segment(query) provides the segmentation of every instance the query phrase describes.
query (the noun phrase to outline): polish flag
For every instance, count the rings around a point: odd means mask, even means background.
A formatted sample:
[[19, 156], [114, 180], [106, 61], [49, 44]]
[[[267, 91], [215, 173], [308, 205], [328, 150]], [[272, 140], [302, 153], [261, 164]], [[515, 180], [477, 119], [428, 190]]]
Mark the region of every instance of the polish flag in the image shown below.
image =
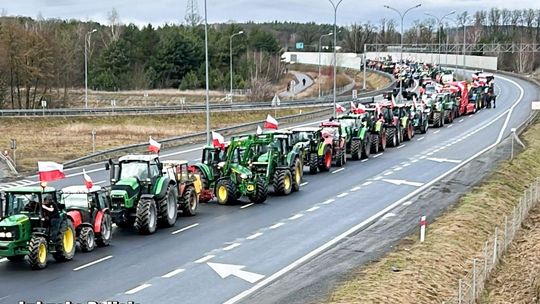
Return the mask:
[[65, 176], [63, 170], [63, 165], [58, 163], [45, 161], [45, 162], [38, 161], [38, 173], [40, 182], [46, 182], [53, 181], [65, 178]]
[[93, 186], [93, 182], [90, 176], [88, 175], [87, 174], [85, 170], [83, 168], [83, 176], [85, 183], [85, 185], [87, 189], [91, 189]]
[[272, 116], [268, 114], [266, 120], [264, 124], [264, 128], [267, 129], [272, 129], [277, 130], [278, 128], [278, 124], [277, 120], [272, 117]]
[[350, 105], [351, 109], [351, 112], [355, 113], [357, 109], [357, 108], [353, 101], [352, 100]]
[[354, 113], [359, 114], [364, 114], [366, 111], [366, 106], [360, 103], [355, 107], [354, 112]]
[[160, 152], [161, 144], [156, 141], [150, 137], [149, 140], [149, 144], [148, 151], [150, 151], [155, 153], [159, 153]]
[[263, 131], [261, 127], [259, 126], [257, 126], [257, 129], [256, 134], [259, 135], [263, 133]]
[[336, 104], [336, 113], [339, 114], [345, 113], [346, 111], [345, 107], [342, 106], [338, 104]]
[[225, 144], [225, 140], [223, 136], [216, 132], [212, 131], [213, 147], [223, 148]]

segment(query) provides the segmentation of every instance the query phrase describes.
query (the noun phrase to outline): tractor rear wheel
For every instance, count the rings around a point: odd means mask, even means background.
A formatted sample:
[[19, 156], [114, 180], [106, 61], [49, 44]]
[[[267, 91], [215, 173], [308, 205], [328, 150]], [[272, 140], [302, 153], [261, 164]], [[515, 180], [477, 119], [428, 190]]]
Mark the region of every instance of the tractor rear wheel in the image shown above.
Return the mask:
[[37, 270], [44, 269], [47, 265], [48, 251], [47, 242], [44, 237], [33, 235], [29, 243], [28, 250], [29, 250], [28, 257], [28, 261], [32, 269]]
[[193, 186], [189, 186], [185, 191], [182, 197], [182, 211], [184, 216], [192, 216], [196, 215], [199, 200], [198, 199], [195, 188]]
[[380, 152], [384, 152], [387, 146], [387, 140], [386, 129], [382, 129], [382, 130], [379, 136], [380, 138], [380, 143], [379, 150]]
[[226, 178], [227, 179], [223, 179], [219, 180], [216, 186], [215, 191], [215, 195], [217, 199], [217, 202], [221, 205], [225, 205], [236, 200], [237, 195], [236, 192], [236, 188], [234, 184], [232, 183], [230, 179]]
[[97, 239], [96, 240], [97, 245], [101, 247], [108, 246], [110, 243], [112, 239], [112, 220], [110, 214], [106, 213], [104, 213], [100, 225], [100, 232]]
[[302, 183], [303, 167], [300, 160], [297, 158], [294, 163], [294, 165], [291, 169], [293, 174], [293, 186], [292, 191], [296, 192], [300, 190], [300, 184]]
[[433, 125], [436, 129], [437, 128], [441, 127], [441, 114], [440, 112], [437, 112], [433, 113]]
[[309, 168], [310, 174], [316, 174], [318, 171], [318, 165], [319, 167], [318, 161], [318, 157], [317, 153], [310, 153], [309, 158]]
[[386, 130], [386, 136], [389, 140], [390, 138], [389, 146], [391, 147], [395, 147], [399, 145], [398, 136], [399, 136], [396, 131], [398, 130], [394, 128], [389, 128], [387, 129]]
[[353, 139], [351, 143], [351, 157], [353, 160], [357, 160], [360, 159], [362, 146], [362, 141], [359, 139]]
[[138, 202], [136, 212], [135, 227], [139, 234], [151, 234], [155, 232], [157, 227], [157, 222], [158, 214], [155, 200], [148, 198], [143, 198]]
[[414, 125], [413, 127], [411, 123], [408, 123], [407, 127], [404, 131], [404, 141], [410, 141], [414, 135]]
[[380, 139], [379, 134], [371, 134], [371, 146], [370, 148], [372, 153], [378, 154], [379, 152], [380, 143]]
[[69, 220], [65, 219], [62, 222], [56, 238], [55, 251], [53, 254], [54, 259], [59, 262], [71, 260], [75, 253], [76, 245], [75, 238], [76, 234], [72, 224]]
[[24, 260], [25, 256], [23, 255], [16, 255], [12, 256], [8, 256], [7, 259], [11, 262], [20, 262]]
[[292, 177], [290, 170], [286, 169], [278, 169], [274, 174], [274, 178], [273, 182], [274, 190], [275, 193], [281, 195], [289, 195], [292, 191], [293, 184]]
[[262, 203], [267, 200], [268, 192], [268, 186], [264, 179], [262, 177], [258, 177], [256, 183], [256, 189], [255, 193], [249, 196], [249, 200], [253, 203], [258, 204]]
[[164, 199], [160, 203], [159, 208], [160, 208], [158, 220], [159, 225], [163, 227], [171, 227], [175, 225], [177, 218], [178, 209], [177, 196], [178, 198], [177, 188], [172, 185], [169, 185]]
[[93, 229], [89, 227], [83, 227], [80, 232], [78, 240], [80, 245], [81, 251], [86, 252], [90, 252], [94, 250], [96, 246], [95, 237]]
[[371, 145], [372, 147], [371, 140], [371, 136], [366, 136], [363, 142], [362, 153], [361, 157], [364, 159], [368, 159], [371, 153]]
[[319, 170], [322, 172], [326, 172], [330, 170], [331, 169], [332, 159], [332, 151], [331, 147], [327, 145], [324, 150], [324, 152], [322, 156], [321, 162], [319, 166]]

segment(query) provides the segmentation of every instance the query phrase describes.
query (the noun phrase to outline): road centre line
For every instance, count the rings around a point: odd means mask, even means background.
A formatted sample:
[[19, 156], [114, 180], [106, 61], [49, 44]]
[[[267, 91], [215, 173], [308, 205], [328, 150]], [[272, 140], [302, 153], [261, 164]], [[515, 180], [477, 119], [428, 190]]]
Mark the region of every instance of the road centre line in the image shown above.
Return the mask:
[[383, 155], [385, 153], [381, 153], [374, 155], [373, 158], [377, 158]]
[[373, 181], [367, 181], [363, 183], [362, 186], [367, 186], [373, 183], [371, 182]]
[[339, 198], [342, 198], [350, 194], [346, 192], [345, 192], [343, 193], [342, 193], [336, 196]]
[[179, 269], [174, 270], [162, 276], [162, 278], [170, 278], [185, 271], [185, 269], [183, 269], [179, 268]]
[[334, 200], [336, 199], [329, 199], [325, 201], [321, 203], [321, 204], [325, 205], [330, 204], [336, 201]]
[[305, 183], [301, 183], [300, 186], [303, 187], [309, 184], [309, 182], [303, 182]]
[[137, 293], [147, 288], [152, 286], [152, 284], [143, 284], [139, 286], [125, 292], [125, 294], [130, 295]]
[[288, 218], [288, 220], [295, 220], [300, 218], [304, 216], [304, 215], [300, 213], [298, 214], [297, 214]]
[[240, 209], [244, 209], [254, 205], [254, 203], [248, 203], [248, 204], [241, 206]]
[[384, 173], [384, 176], [392, 175], [394, 172], [393, 171], [389, 171], [389, 172]]
[[425, 139], [425, 137], [421, 137], [416, 140], [418, 141], [423, 141], [421, 140]]
[[441, 130], [437, 130], [432, 133], [436, 134], [440, 132], [440, 131]]
[[306, 210], [306, 212], [312, 212], [321, 208], [319, 206], [315, 206], [313, 207], [312, 207]]
[[237, 247], [241, 246], [241, 244], [239, 243], [234, 243], [230, 245], [223, 248], [224, 251], [229, 251]]
[[341, 172], [345, 170], [345, 168], [342, 168], [338, 169], [332, 172], [332, 174], [335, 174]]
[[215, 255], [209, 255], [205, 256], [193, 262], [199, 264], [204, 263], [215, 257]]
[[259, 232], [254, 234], [253, 234], [247, 237], [246, 239], [251, 240], [255, 239], [263, 235], [263, 233]]
[[357, 186], [358, 187], [351, 188], [351, 190], [349, 191], [353, 192], [357, 191], [361, 189], [361, 187]]
[[396, 148], [399, 149], [404, 148], [406, 145], [407, 144], [403, 144], [398, 147]]
[[360, 161], [362, 162], [366, 162], [370, 159], [364, 159], [362, 160]]
[[94, 265], [112, 258], [114, 257], [111, 255], [104, 257], [94, 261], [88, 263], [80, 266], [73, 269], [73, 271], [78, 271], [83, 269]]
[[286, 224], [282, 222], [279, 222], [269, 227], [268, 229], [272, 229], [270, 230], [276, 229]]
[[173, 233], [170, 233], [174, 235], [185, 231], [198, 226], [199, 224], [200, 223], [196, 223], [191, 225], [190, 225], [180, 229], [172, 232]]

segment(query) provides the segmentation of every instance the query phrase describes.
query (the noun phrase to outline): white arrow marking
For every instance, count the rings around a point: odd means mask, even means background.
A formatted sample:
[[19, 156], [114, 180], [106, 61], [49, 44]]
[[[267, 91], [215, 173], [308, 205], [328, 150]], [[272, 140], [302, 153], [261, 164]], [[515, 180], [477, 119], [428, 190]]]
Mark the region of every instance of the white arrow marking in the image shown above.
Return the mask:
[[212, 263], [210, 262], [206, 264], [213, 269], [220, 277], [224, 279], [232, 275], [253, 284], [254, 283], [264, 278], [266, 276], [255, 273], [242, 270], [246, 266], [240, 265], [225, 264], [217, 263]]
[[412, 186], [419, 187], [423, 185], [423, 183], [407, 181], [405, 180], [384, 179], [383, 179], [385, 182], [397, 185], [407, 185]]
[[461, 160], [457, 160], [442, 158], [427, 158], [427, 159], [432, 161], [441, 163], [444, 162], [457, 163], [461, 163]]

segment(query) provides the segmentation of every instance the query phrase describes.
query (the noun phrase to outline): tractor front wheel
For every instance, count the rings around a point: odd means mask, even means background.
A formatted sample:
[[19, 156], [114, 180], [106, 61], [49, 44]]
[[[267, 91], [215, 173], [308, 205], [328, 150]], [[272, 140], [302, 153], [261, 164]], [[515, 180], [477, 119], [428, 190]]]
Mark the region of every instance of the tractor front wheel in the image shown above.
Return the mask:
[[74, 256], [76, 247], [75, 238], [76, 234], [72, 224], [68, 219], [62, 221], [61, 226], [59, 230], [56, 238], [55, 251], [53, 254], [54, 259], [59, 262], [71, 260]]
[[353, 139], [351, 143], [351, 156], [353, 160], [357, 160], [360, 159], [362, 146], [362, 141], [359, 139]]
[[249, 198], [252, 203], [259, 204], [265, 202], [267, 198], [268, 194], [268, 186], [264, 179], [262, 177], [258, 177], [257, 179], [256, 188], [256, 192], [253, 194], [249, 196]]
[[90, 252], [94, 250], [96, 245], [94, 232], [92, 228], [88, 227], [83, 227], [80, 232], [79, 235], [78, 242], [79, 240], [80, 247], [83, 252]]
[[273, 184], [275, 193], [281, 195], [289, 195], [292, 191], [292, 183], [293, 185], [292, 176], [290, 170], [286, 169], [277, 169], [274, 175], [274, 179]]
[[135, 227], [139, 234], [152, 234], [156, 231], [157, 225], [157, 219], [158, 215], [157, 210], [156, 203], [154, 199], [146, 198], [142, 198], [137, 205], [136, 214]]
[[169, 185], [164, 200], [160, 202], [160, 206], [159, 219], [158, 219], [160, 226], [165, 227], [171, 227], [175, 225], [177, 218], [178, 209], [177, 202], [177, 196], [178, 198], [177, 189], [173, 185]]
[[363, 146], [362, 153], [361, 157], [364, 159], [368, 159], [371, 153], [371, 136], [366, 136], [363, 142]]
[[317, 153], [311, 153], [309, 156], [309, 168], [310, 174], [316, 174], [318, 171], [318, 157]]
[[47, 265], [48, 250], [46, 238], [42, 237], [33, 235], [31, 239], [28, 248], [29, 252], [28, 255], [28, 261], [32, 269], [37, 270], [44, 269]]
[[331, 169], [332, 161], [332, 151], [331, 147], [327, 145], [324, 150], [319, 168], [321, 172], [326, 172], [330, 170]]
[[379, 154], [380, 143], [380, 139], [379, 134], [372, 134], [371, 137], [371, 145], [370, 150], [371, 148], [371, 153]]
[[112, 220], [110, 214], [106, 213], [102, 217], [101, 221], [100, 226], [101, 224], [99, 236], [96, 241], [98, 246], [104, 247], [109, 245], [111, 241], [112, 237]]
[[386, 130], [386, 137], [390, 139], [389, 146], [391, 147], [395, 147], [399, 145], [399, 140], [398, 138], [399, 136], [396, 131], [398, 130], [394, 128], [389, 128], [387, 129]]
[[196, 213], [198, 206], [198, 197], [197, 195], [194, 187], [190, 186], [185, 191], [182, 197], [182, 211], [184, 216], [192, 216], [196, 215]]
[[235, 200], [237, 195], [236, 192], [235, 185], [228, 179], [223, 179], [219, 180], [216, 186], [215, 193], [216, 199], [217, 197], [217, 202], [221, 205], [225, 205]]
[[294, 176], [293, 177], [293, 186], [292, 191], [296, 191], [295, 192], [300, 190], [300, 184], [302, 183], [303, 167], [300, 160], [297, 158], [294, 163], [294, 166], [291, 168]]

